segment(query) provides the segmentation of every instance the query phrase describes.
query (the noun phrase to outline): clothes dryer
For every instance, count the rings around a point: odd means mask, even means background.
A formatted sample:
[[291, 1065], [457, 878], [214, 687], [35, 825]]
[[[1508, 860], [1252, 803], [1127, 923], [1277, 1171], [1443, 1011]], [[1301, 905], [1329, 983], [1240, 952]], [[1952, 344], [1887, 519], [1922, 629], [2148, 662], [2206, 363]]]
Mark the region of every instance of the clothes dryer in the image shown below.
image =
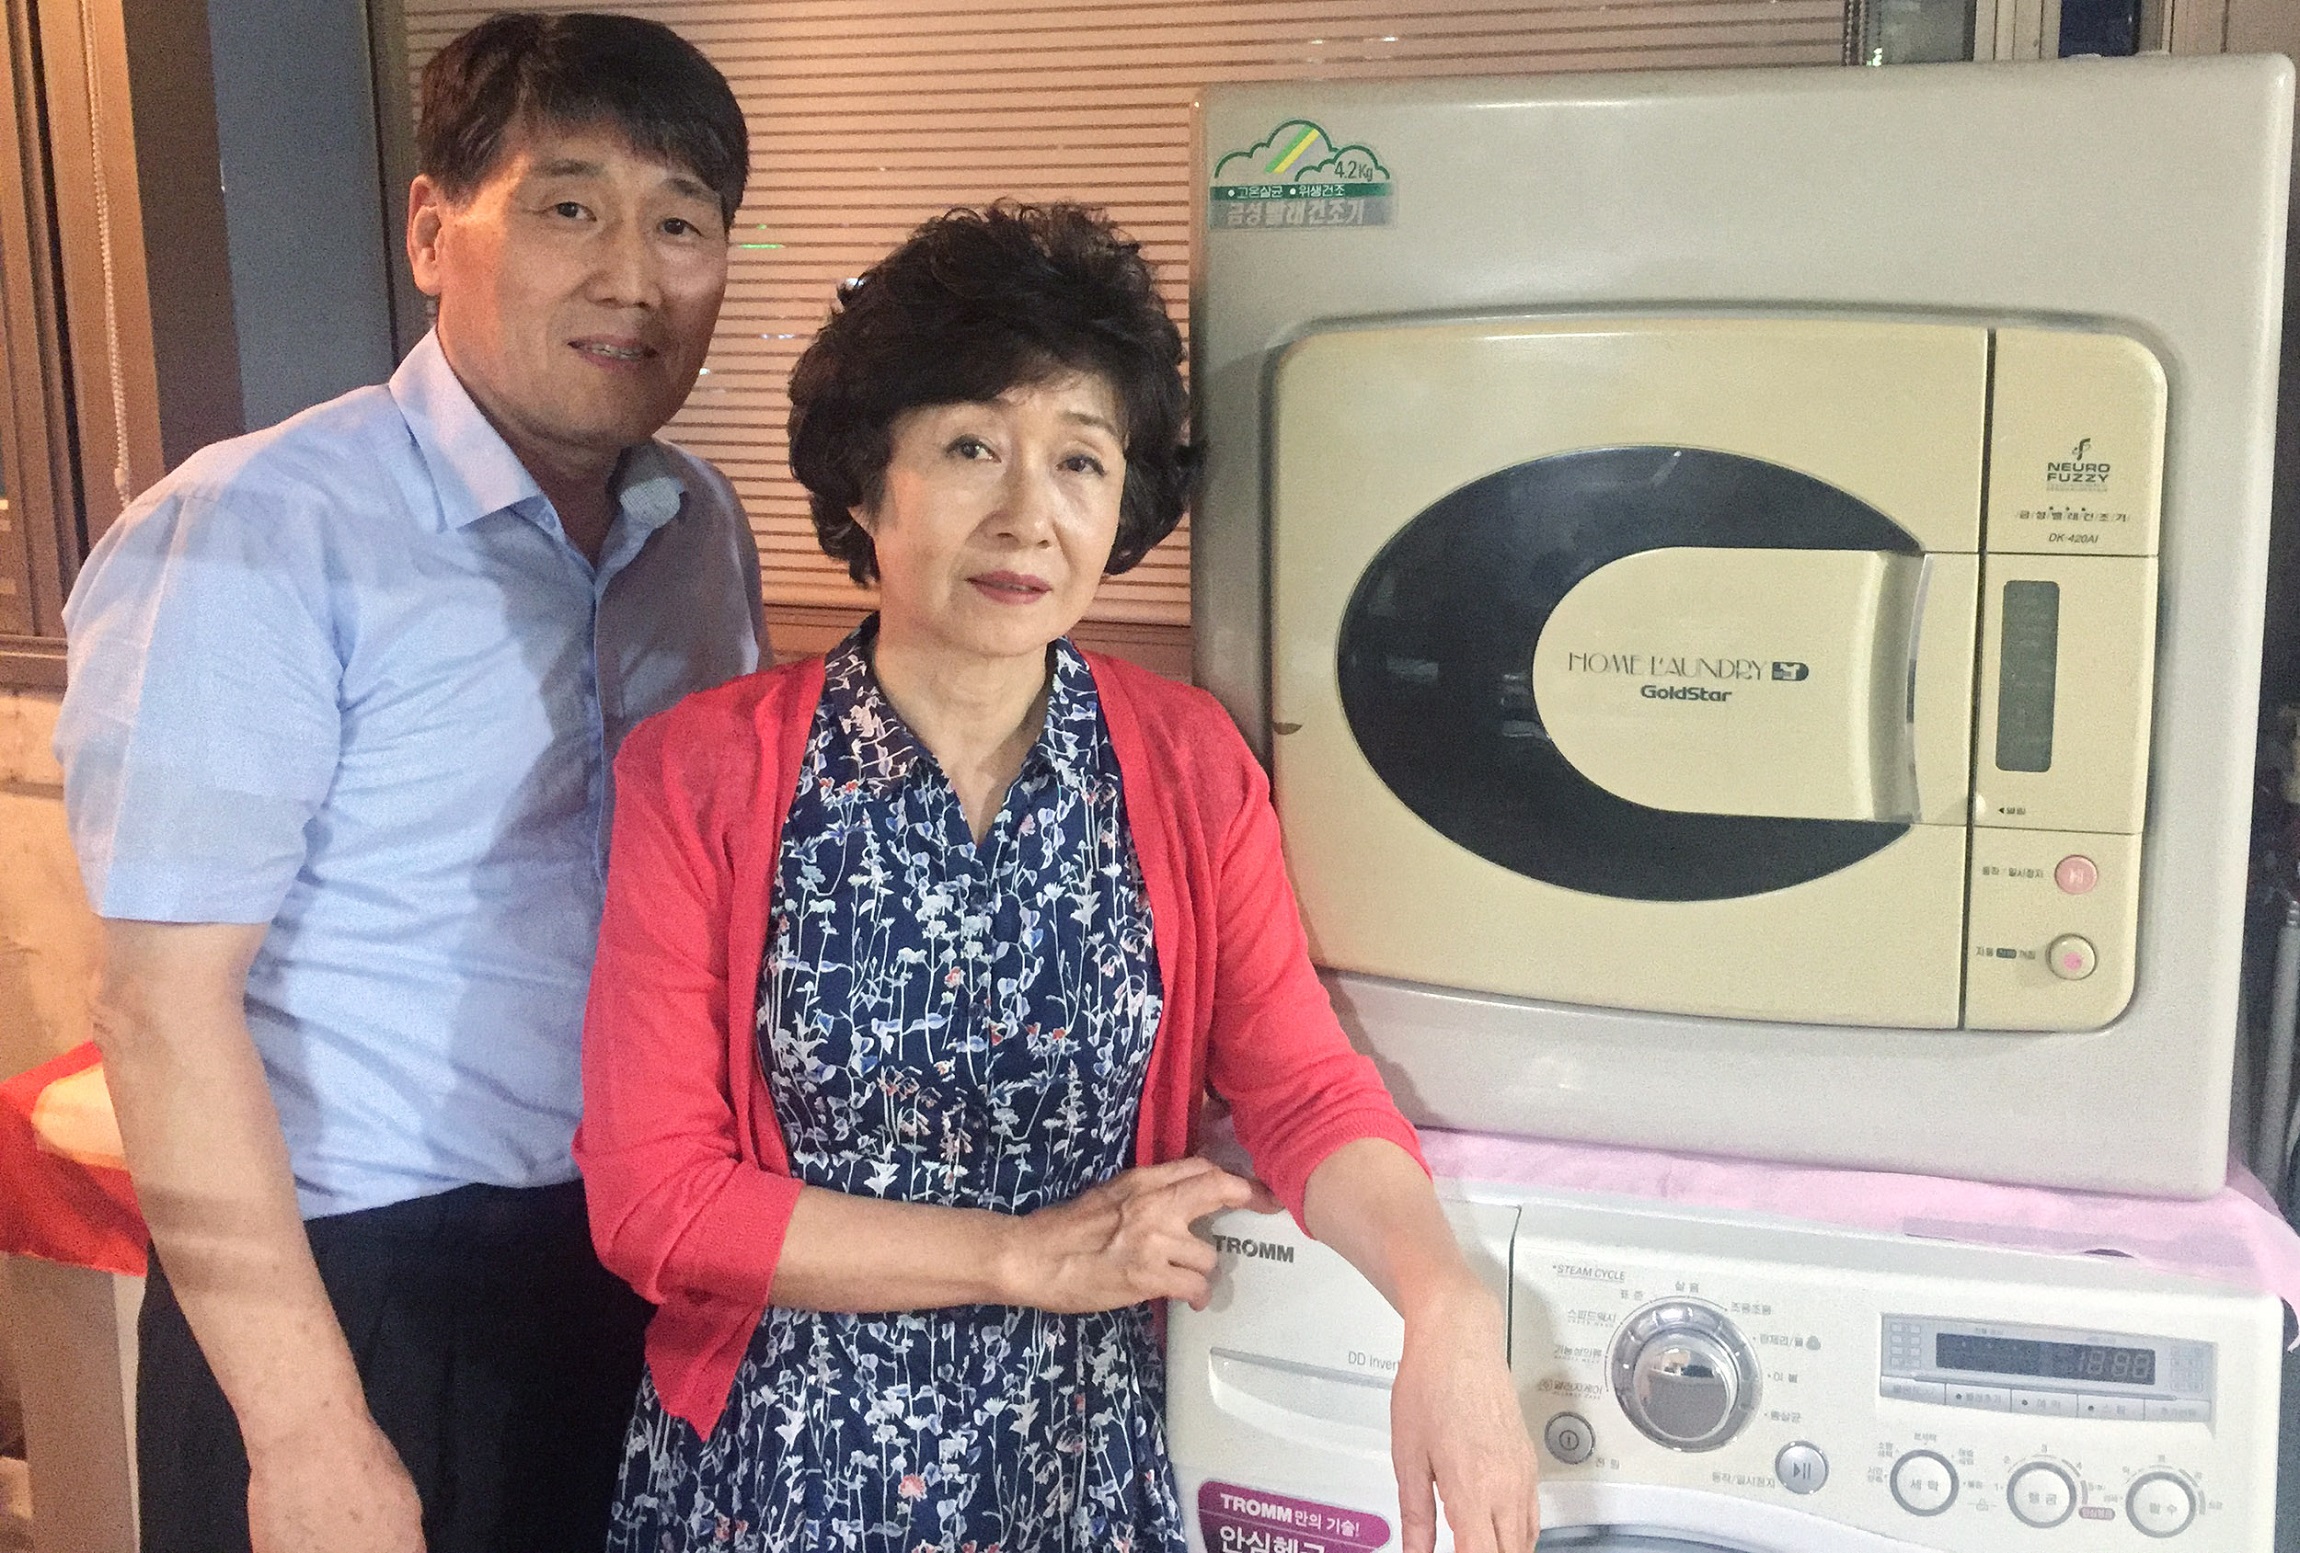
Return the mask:
[[2291, 66], [2278, 59], [2156, 60], [1216, 88], [1198, 113], [1203, 202], [1192, 328], [1208, 473], [1193, 532], [1197, 670], [1267, 757], [1309, 936], [1345, 1019], [1416, 1120], [1443, 1126], [2178, 1196], [2222, 1183], [2247, 851], [2292, 98]]

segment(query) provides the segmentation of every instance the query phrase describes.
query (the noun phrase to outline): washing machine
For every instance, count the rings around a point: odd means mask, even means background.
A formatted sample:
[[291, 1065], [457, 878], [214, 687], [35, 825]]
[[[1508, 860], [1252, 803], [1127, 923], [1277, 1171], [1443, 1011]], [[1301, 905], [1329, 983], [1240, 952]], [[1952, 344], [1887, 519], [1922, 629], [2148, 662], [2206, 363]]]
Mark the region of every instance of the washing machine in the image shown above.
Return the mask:
[[[1541, 1547], [1628, 1553], [2135, 1553], [2166, 1546], [2198, 1553], [2262, 1553], [2273, 1537], [2283, 1310], [2275, 1298], [2138, 1270], [2110, 1259], [2036, 1254], [1506, 1186], [1440, 1183], [1460, 1245], [1507, 1310], [1507, 1360], [1543, 1466]], [[1168, 1433], [1194, 1547], [1214, 1553], [1371, 1553], [1400, 1545], [1388, 1426], [1389, 1385], [1401, 1355], [1402, 1323], [1354, 1269], [1282, 1216], [1232, 1212], [1211, 1224], [1220, 1262], [1208, 1310], [1170, 1309]]]
[[1217, 87], [1200, 102], [1192, 345], [1207, 475], [1193, 518], [1195, 668], [1266, 758], [1309, 939], [1344, 1021], [1415, 1121], [1445, 1127], [2171, 1196], [2206, 1196], [2223, 1183], [2250, 811], [2292, 116], [2292, 68], [2283, 59], [2164, 59]]

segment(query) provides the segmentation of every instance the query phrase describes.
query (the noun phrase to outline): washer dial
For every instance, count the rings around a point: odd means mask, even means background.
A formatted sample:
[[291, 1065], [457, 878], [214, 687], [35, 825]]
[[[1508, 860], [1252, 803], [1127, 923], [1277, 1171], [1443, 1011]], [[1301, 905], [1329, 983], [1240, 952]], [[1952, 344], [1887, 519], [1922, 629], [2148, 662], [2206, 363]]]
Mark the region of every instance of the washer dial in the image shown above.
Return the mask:
[[2015, 1516], [2025, 1524], [2040, 1528], [2055, 1527], [2068, 1520], [2076, 1508], [2076, 1487], [2069, 1475], [2058, 1466], [2045, 1462], [2031, 1462], [2014, 1472], [2008, 1483], [2006, 1498]]
[[1955, 1469], [1945, 1456], [1929, 1449], [1907, 1452], [1897, 1460], [1891, 1472], [1889, 1483], [1895, 1500], [1911, 1514], [1929, 1517], [1944, 1513], [1956, 1500], [1960, 1485]]
[[1753, 1350], [1722, 1311], [1701, 1301], [1671, 1300], [1652, 1303], [1632, 1316], [1615, 1337], [1610, 1356], [1611, 1381], [1618, 1401], [1633, 1424], [1648, 1437], [1669, 1448], [1691, 1453], [1719, 1448], [1732, 1439], [1754, 1411], [1758, 1396], [1758, 1366]]
[[2152, 1538], [2170, 1538], [2185, 1530], [2195, 1517], [2197, 1507], [2195, 1493], [2185, 1481], [2171, 1473], [2158, 1471], [2145, 1474], [2132, 1485], [2127, 1497], [2127, 1512], [2133, 1525]]

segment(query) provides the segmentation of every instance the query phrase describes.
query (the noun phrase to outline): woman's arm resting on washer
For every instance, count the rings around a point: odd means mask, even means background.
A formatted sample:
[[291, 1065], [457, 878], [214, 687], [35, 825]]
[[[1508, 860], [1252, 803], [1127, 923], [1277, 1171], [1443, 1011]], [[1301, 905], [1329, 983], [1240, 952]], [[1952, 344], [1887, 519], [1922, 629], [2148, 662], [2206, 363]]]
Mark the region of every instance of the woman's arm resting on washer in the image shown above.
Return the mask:
[[1392, 1451], [1401, 1497], [1401, 1539], [1406, 1553], [1429, 1553], [1437, 1524], [1432, 1490], [1442, 1497], [1459, 1553], [1526, 1553], [1538, 1530], [1537, 1463], [1507, 1369], [1502, 1306], [1465, 1262], [1427, 1176], [1411, 1155], [1387, 1140], [1368, 1138], [1336, 1148], [1309, 1176], [1304, 1218], [1309, 1231], [1356, 1266], [1405, 1319], [1405, 1347], [1392, 1389]]
[[1269, 1204], [1256, 1186], [1195, 1157], [1126, 1172], [1070, 1201], [1023, 1216], [875, 1199], [812, 1188], [801, 1189], [785, 1232], [769, 1299], [777, 1306], [858, 1313], [932, 1308], [975, 1303], [1027, 1306], [1061, 1312], [1100, 1311], [1165, 1297], [1203, 1306], [1216, 1253], [1189, 1228], [1194, 1220], [1226, 1208]]

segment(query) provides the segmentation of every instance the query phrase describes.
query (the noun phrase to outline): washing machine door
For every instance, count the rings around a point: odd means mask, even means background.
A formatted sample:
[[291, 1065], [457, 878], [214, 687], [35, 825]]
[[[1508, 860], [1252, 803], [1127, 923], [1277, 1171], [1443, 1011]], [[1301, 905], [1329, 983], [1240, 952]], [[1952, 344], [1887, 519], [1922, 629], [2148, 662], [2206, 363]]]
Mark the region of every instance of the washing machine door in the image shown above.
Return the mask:
[[1543, 1553], [1785, 1553], [1774, 1545], [1757, 1545], [1736, 1541], [1722, 1541], [1709, 1536], [1633, 1527], [1608, 1526], [1596, 1527], [1544, 1528], [1538, 1543]]
[[1540, 1546], [1544, 1553], [1796, 1553], [1928, 1553], [1920, 1546], [1809, 1512], [1770, 1503], [1665, 1485], [1581, 1482], [1543, 1483]]
[[1745, 1550], [1709, 1540], [1691, 1541], [1676, 1535], [1631, 1528], [1600, 1527], [1545, 1530], [1539, 1541], [1544, 1550], [1568, 1550], [1572, 1553], [1749, 1553]]

